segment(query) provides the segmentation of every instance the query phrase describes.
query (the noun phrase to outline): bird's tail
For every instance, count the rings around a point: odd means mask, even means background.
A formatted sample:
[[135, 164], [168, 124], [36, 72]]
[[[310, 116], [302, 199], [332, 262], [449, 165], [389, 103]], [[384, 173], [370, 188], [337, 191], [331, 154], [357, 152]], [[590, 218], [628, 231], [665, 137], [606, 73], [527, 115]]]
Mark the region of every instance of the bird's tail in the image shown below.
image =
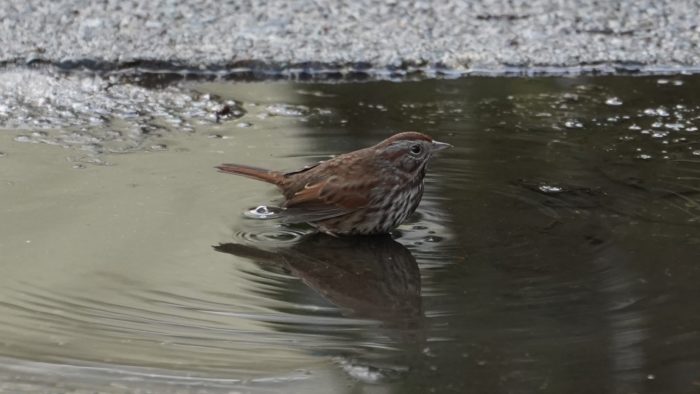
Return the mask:
[[243, 176], [254, 179], [277, 185], [280, 185], [284, 178], [282, 173], [244, 165], [232, 164], [222, 164], [216, 167], [220, 172]]

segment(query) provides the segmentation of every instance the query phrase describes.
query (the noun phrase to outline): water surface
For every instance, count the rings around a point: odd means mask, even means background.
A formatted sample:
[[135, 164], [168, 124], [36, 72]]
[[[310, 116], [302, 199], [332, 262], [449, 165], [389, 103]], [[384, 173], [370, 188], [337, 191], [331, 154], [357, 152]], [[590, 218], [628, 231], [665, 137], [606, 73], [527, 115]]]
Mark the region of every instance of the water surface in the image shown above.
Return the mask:
[[[696, 304], [700, 291], [700, 77], [497, 78], [329, 84], [280, 82], [250, 83], [182, 81], [155, 86], [96, 77], [23, 77], [25, 91], [0, 96], [0, 202], [0, 317], [0, 391], [190, 392], [423, 392], [679, 393], [700, 391], [700, 315]], [[399, 130], [419, 130], [455, 146], [432, 163], [422, 204], [415, 215], [390, 237], [342, 239], [313, 235], [307, 227], [285, 227], [273, 220], [252, 220], [246, 211], [279, 198], [272, 186], [215, 172], [212, 167], [224, 161], [289, 170], [376, 142]], [[70, 90], [47, 92], [44, 85], [55, 83]]]

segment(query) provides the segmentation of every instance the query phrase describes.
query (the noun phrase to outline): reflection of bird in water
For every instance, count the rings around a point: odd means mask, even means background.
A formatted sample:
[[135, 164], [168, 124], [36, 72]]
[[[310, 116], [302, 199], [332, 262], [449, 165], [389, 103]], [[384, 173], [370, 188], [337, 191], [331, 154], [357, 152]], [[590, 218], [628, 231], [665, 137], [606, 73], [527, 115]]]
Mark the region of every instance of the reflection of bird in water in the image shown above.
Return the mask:
[[332, 303], [351, 312], [354, 316], [371, 318], [387, 322], [400, 323], [401, 326], [409, 325], [422, 316], [420, 272], [415, 259], [408, 249], [388, 236], [369, 236], [338, 238], [322, 234], [316, 234], [305, 238], [290, 247], [263, 247], [258, 245], [229, 243], [214, 246], [215, 250], [254, 260], [281, 264], [306, 284]]

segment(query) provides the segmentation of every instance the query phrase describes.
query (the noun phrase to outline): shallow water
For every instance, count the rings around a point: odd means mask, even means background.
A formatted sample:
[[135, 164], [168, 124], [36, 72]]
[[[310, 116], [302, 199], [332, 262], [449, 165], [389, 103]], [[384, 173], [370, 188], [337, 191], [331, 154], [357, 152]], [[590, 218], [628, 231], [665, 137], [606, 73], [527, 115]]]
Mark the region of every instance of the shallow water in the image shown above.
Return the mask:
[[[426, 392], [679, 393], [700, 391], [700, 263], [700, 77], [499, 78], [330, 84], [278, 82], [245, 83], [181, 81], [165, 87], [73, 76], [20, 75], [25, 91], [0, 96], [0, 119], [5, 128], [0, 134], [0, 317], [0, 391], [119, 392]], [[212, 167], [224, 161], [291, 170], [335, 154], [372, 144], [397, 130], [420, 130], [455, 146], [432, 163], [420, 210], [390, 237], [339, 239], [312, 235], [307, 227], [283, 227], [273, 220], [252, 220], [246, 211], [279, 198], [271, 186], [215, 172]], [[71, 90], [45, 93], [47, 84]], [[103, 109], [98, 121], [89, 115], [96, 106]]]

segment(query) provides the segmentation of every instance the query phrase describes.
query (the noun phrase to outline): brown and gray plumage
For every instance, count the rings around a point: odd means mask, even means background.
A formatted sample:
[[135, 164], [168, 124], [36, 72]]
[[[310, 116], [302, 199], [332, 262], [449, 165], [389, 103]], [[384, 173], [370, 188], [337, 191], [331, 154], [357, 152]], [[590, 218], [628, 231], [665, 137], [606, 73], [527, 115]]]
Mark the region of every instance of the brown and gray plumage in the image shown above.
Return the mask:
[[435, 140], [426, 135], [416, 132], [405, 132], [396, 134], [373, 146], [351, 152], [290, 172], [273, 171], [237, 164], [223, 164], [217, 167], [222, 172], [244, 176], [276, 185], [283, 193], [285, 200], [283, 206], [282, 220], [287, 223], [308, 223], [325, 233], [333, 235], [370, 234], [388, 233], [415, 211], [422, 197], [424, 187], [423, 182], [428, 162], [434, 153], [452, 146]]

